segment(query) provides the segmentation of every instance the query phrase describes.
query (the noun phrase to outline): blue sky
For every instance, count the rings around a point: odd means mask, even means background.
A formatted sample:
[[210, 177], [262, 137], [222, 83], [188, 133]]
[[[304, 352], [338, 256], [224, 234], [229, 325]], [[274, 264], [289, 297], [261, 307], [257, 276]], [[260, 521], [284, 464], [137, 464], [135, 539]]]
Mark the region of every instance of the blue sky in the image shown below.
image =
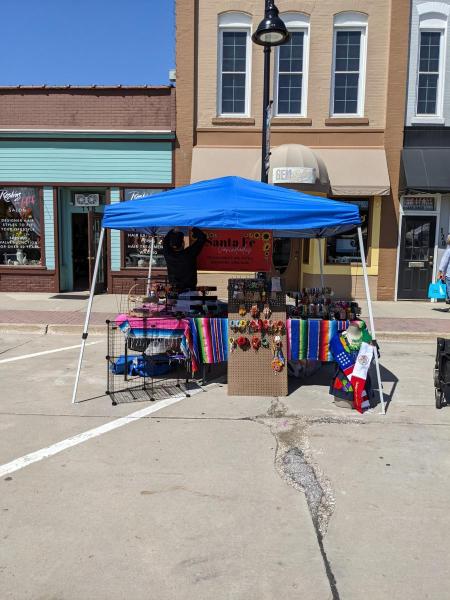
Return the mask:
[[94, 84], [107, 85], [155, 85], [168, 84], [168, 70], [175, 67], [175, 43], [174, 0], [0, 0], [0, 20], [2, 27], [0, 38], [0, 85], [90, 85]]

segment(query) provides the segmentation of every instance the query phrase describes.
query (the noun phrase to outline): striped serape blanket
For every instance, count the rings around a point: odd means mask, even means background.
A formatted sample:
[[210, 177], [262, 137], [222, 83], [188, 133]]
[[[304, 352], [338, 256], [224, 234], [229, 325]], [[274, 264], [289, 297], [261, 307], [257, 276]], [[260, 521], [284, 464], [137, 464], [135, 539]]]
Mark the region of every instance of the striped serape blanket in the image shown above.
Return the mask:
[[181, 348], [185, 356], [190, 356], [192, 364], [192, 371], [195, 373], [199, 368], [199, 362], [194, 350], [194, 342], [188, 319], [141, 317], [134, 317], [124, 314], [119, 314], [114, 321], [117, 325], [126, 336], [140, 338], [150, 337], [167, 338], [181, 337]]
[[330, 351], [329, 344], [331, 339], [337, 332], [346, 330], [351, 322], [347, 321], [330, 321], [318, 319], [289, 319], [287, 322], [288, 346], [288, 358], [292, 360], [301, 360], [305, 359], [316, 360], [327, 362], [334, 360]]
[[200, 361], [205, 364], [213, 364], [227, 361], [228, 357], [228, 318], [193, 318], [189, 320], [193, 343], [193, 352]]

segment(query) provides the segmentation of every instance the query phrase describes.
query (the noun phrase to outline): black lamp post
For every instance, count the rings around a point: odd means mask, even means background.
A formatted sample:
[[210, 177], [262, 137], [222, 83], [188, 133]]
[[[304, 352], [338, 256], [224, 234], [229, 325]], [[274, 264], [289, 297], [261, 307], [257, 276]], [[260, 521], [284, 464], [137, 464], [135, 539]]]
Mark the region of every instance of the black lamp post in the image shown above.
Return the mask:
[[263, 95], [263, 113], [262, 136], [261, 178], [261, 182], [268, 183], [268, 175], [270, 152], [267, 141], [268, 121], [268, 117], [270, 106], [270, 63], [271, 47], [281, 45], [288, 41], [290, 36], [285, 24], [279, 16], [279, 12], [273, 0], [265, 0], [265, 15], [252, 37], [253, 42], [264, 47], [264, 72]]

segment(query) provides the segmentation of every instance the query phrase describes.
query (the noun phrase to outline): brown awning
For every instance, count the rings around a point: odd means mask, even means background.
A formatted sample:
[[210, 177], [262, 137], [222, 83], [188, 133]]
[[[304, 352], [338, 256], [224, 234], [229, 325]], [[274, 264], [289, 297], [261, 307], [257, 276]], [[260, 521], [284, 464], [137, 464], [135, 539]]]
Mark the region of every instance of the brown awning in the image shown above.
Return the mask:
[[257, 148], [219, 147], [195, 147], [193, 151], [191, 173], [191, 183], [227, 176], [237, 176], [249, 179], [258, 179], [255, 166], [262, 151]]
[[322, 149], [314, 148], [314, 152], [321, 157], [326, 166], [331, 186], [331, 193], [336, 196], [381, 196], [390, 194], [390, 182], [384, 148], [344, 148]]
[[[386, 195], [390, 194], [390, 184], [384, 148], [343, 148], [323, 149], [313, 148], [312, 152], [326, 168], [327, 175], [321, 171], [325, 170], [320, 165], [320, 180], [329, 179], [332, 196], [365, 196]], [[191, 175], [191, 183], [203, 180], [232, 175], [244, 177], [255, 180], [259, 180], [260, 148], [222, 147], [195, 147], [193, 151]], [[271, 181], [272, 167], [293, 167], [292, 158], [295, 154], [292, 150], [292, 144], [289, 151], [289, 164], [281, 165], [280, 160], [285, 154], [281, 151], [283, 146], [273, 148], [269, 181]], [[300, 161], [299, 166], [305, 166], [305, 161]]]

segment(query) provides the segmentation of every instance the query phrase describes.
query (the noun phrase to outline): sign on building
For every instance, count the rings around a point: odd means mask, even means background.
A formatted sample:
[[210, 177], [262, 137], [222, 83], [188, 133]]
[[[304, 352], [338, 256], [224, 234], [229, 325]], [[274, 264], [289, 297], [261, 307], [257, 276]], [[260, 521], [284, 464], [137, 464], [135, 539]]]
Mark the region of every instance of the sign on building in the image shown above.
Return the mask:
[[74, 205], [78, 207], [95, 207], [99, 206], [100, 202], [100, 195], [93, 193], [89, 194], [75, 193], [74, 196]]
[[314, 184], [316, 180], [316, 169], [309, 167], [274, 167], [272, 173], [272, 183], [275, 184], [289, 183], [308, 184]]

